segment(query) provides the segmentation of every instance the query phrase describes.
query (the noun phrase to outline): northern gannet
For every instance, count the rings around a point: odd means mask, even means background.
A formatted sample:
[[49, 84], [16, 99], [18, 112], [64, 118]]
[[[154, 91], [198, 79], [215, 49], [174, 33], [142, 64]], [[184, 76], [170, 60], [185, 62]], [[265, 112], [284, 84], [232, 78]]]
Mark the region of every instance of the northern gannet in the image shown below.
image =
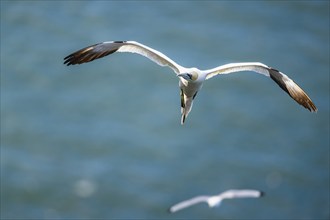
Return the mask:
[[256, 198], [260, 197], [264, 195], [264, 193], [260, 191], [254, 190], [244, 189], [246, 190], [229, 190], [217, 195], [211, 196], [205, 196], [207, 195], [202, 196], [198, 196], [181, 202], [170, 207], [168, 211], [172, 213], [196, 204], [202, 202], [206, 202], [210, 208], [217, 206], [219, 206], [224, 199], [243, 198]]
[[148, 58], [161, 66], [169, 66], [176, 74], [179, 78], [179, 82], [181, 101], [181, 124], [183, 124], [192, 107], [193, 101], [202, 86], [204, 81], [213, 77], [219, 74], [226, 74], [243, 71], [253, 71], [264, 75], [271, 78], [273, 80], [298, 103], [312, 112], [316, 112], [317, 108], [305, 92], [292, 80], [286, 75], [277, 70], [259, 62], [253, 62], [231, 63], [219, 66], [215, 68], [206, 70], [200, 70], [194, 67], [192, 68], [186, 68], [178, 64], [162, 53], [156, 50], [135, 41], [107, 41], [89, 46], [77, 51], [65, 57], [64, 62], [67, 66], [89, 62], [94, 60], [111, 54], [115, 52], [130, 52], [139, 54]]

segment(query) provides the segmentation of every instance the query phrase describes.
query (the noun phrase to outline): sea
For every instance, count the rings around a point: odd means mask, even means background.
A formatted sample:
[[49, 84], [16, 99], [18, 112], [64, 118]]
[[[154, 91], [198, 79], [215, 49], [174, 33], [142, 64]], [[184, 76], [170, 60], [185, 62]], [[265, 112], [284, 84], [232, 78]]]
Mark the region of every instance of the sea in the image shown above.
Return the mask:
[[[288, 219], [330, 219], [329, 202], [329, 31], [329, 1], [101, 1], [37, 1], [1, 0], [1, 215], [1, 219], [236, 219], [290, 220]], [[293, 100], [271, 79], [250, 71], [216, 76], [206, 81], [195, 99], [193, 108], [184, 125], [180, 124], [180, 94], [177, 77], [170, 68], [160, 66], [142, 56], [129, 53], [116, 53], [89, 63], [70, 66], [63, 65], [64, 57], [82, 48], [101, 42], [133, 40], [160, 51], [182, 66], [208, 69], [232, 62], [260, 62], [279, 70], [295, 81], [309, 96], [318, 108], [318, 113], [311, 113]], [[169, 213], [168, 208], [179, 202], [200, 195], [215, 195], [230, 189], [253, 189], [265, 192], [264, 197], [224, 200], [219, 207], [210, 208], [204, 202], [175, 213]]]

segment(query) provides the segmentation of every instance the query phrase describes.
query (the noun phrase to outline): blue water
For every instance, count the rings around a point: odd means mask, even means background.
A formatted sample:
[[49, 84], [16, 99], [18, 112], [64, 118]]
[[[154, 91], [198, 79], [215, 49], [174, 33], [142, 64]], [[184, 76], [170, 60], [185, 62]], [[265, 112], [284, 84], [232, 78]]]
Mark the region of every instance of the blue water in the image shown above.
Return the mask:
[[[1, 1], [1, 219], [8, 219], [81, 219], [135, 219], [325, 219], [329, 218], [329, 12], [329, 1], [198, 1], [194, 2], [104, 1]], [[108, 40], [135, 40], [161, 51], [183, 66], [206, 69], [230, 62], [259, 61], [278, 69], [291, 77], [306, 91], [319, 109], [317, 114], [310, 113], [296, 103], [272, 81], [258, 74], [247, 72], [220, 76], [206, 82], [195, 100], [194, 107], [184, 126], [180, 126], [180, 102], [177, 78], [169, 68], [162, 68], [141, 56], [130, 54], [117, 54], [86, 64], [68, 67], [63, 64], [63, 57], [85, 46]], [[167, 208], [175, 203], [200, 194], [216, 194], [231, 188], [250, 188], [264, 191], [267, 195], [260, 199], [227, 200], [216, 209], [209, 209], [206, 204], [201, 204], [174, 214], [166, 213]]]

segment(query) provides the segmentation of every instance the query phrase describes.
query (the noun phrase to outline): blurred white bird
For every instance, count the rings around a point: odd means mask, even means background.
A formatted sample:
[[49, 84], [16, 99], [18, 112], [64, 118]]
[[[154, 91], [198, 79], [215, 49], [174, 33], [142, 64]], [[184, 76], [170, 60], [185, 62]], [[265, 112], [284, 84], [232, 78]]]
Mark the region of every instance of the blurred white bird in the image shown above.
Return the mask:
[[205, 202], [209, 205], [208, 206], [212, 208], [212, 207], [219, 206], [224, 199], [243, 198], [257, 198], [263, 196], [264, 194], [263, 192], [255, 190], [243, 189], [245, 190], [229, 190], [222, 193], [218, 195], [212, 196], [205, 196], [207, 195], [202, 196], [198, 196], [181, 202], [169, 208], [169, 212], [173, 213], [180, 210], [196, 204], [198, 203]]
[[213, 77], [219, 74], [226, 74], [243, 71], [253, 71], [264, 75], [271, 78], [273, 80], [298, 103], [312, 112], [316, 112], [317, 108], [305, 92], [293, 81], [286, 75], [273, 68], [269, 67], [264, 64], [256, 62], [236, 63], [232, 63], [216, 67], [216, 68], [205, 70], [200, 70], [194, 67], [192, 68], [186, 68], [181, 66], [160, 52], [144, 45], [134, 41], [109, 41], [89, 46], [73, 53], [64, 58], [64, 64], [68, 65], [80, 64], [91, 61], [106, 56], [115, 52], [130, 52], [139, 54], [148, 58], [161, 66], [169, 66], [176, 74], [179, 78], [179, 83], [181, 99], [181, 124], [183, 124], [192, 107], [193, 101], [202, 86], [204, 81]]

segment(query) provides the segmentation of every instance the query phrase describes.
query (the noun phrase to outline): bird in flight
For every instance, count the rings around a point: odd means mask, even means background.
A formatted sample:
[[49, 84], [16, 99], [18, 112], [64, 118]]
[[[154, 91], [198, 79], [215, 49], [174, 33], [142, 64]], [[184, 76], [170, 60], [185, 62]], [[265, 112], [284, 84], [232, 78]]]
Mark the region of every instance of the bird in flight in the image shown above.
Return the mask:
[[204, 81], [220, 74], [226, 74], [244, 71], [251, 71], [265, 75], [273, 80], [291, 97], [298, 103], [312, 112], [317, 112], [317, 108], [305, 92], [292, 80], [288, 76], [281, 72], [264, 64], [257, 62], [230, 63], [206, 70], [200, 70], [194, 67], [188, 68], [181, 66], [162, 53], [143, 44], [133, 41], [108, 41], [89, 46], [77, 51], [65, 57], [64, 62], [67, 66], [71, 65], [80, 64], [92, 61], [96, 59], [101, 58], [116, 52], [127, 52], [139, 54], [148, 58], [161, 66], [168, 66], [174, 71], [179, 79], [179, 84], [181, 100], [181, 124], [184, 124], [186, 118], [191, 110], [194, 99], [201, 88]]
[[228, 190], [220, 194], [212, 196], [206, 196], [206, 195], [194, 197], [188, 200], [183, 201], [174, 205], [170, 207], [168, 211], [172, 213], [176, 212], [180, 210], [196, 204], [204, 202], [207, 203], [210, 208], [218, 206], [221, 204], [222, 200], [226, 199], [241, 198], [258, 198], [264, 195], [264, 193], [260, 191], [254, 190], [245, 189], [243, 190]]

